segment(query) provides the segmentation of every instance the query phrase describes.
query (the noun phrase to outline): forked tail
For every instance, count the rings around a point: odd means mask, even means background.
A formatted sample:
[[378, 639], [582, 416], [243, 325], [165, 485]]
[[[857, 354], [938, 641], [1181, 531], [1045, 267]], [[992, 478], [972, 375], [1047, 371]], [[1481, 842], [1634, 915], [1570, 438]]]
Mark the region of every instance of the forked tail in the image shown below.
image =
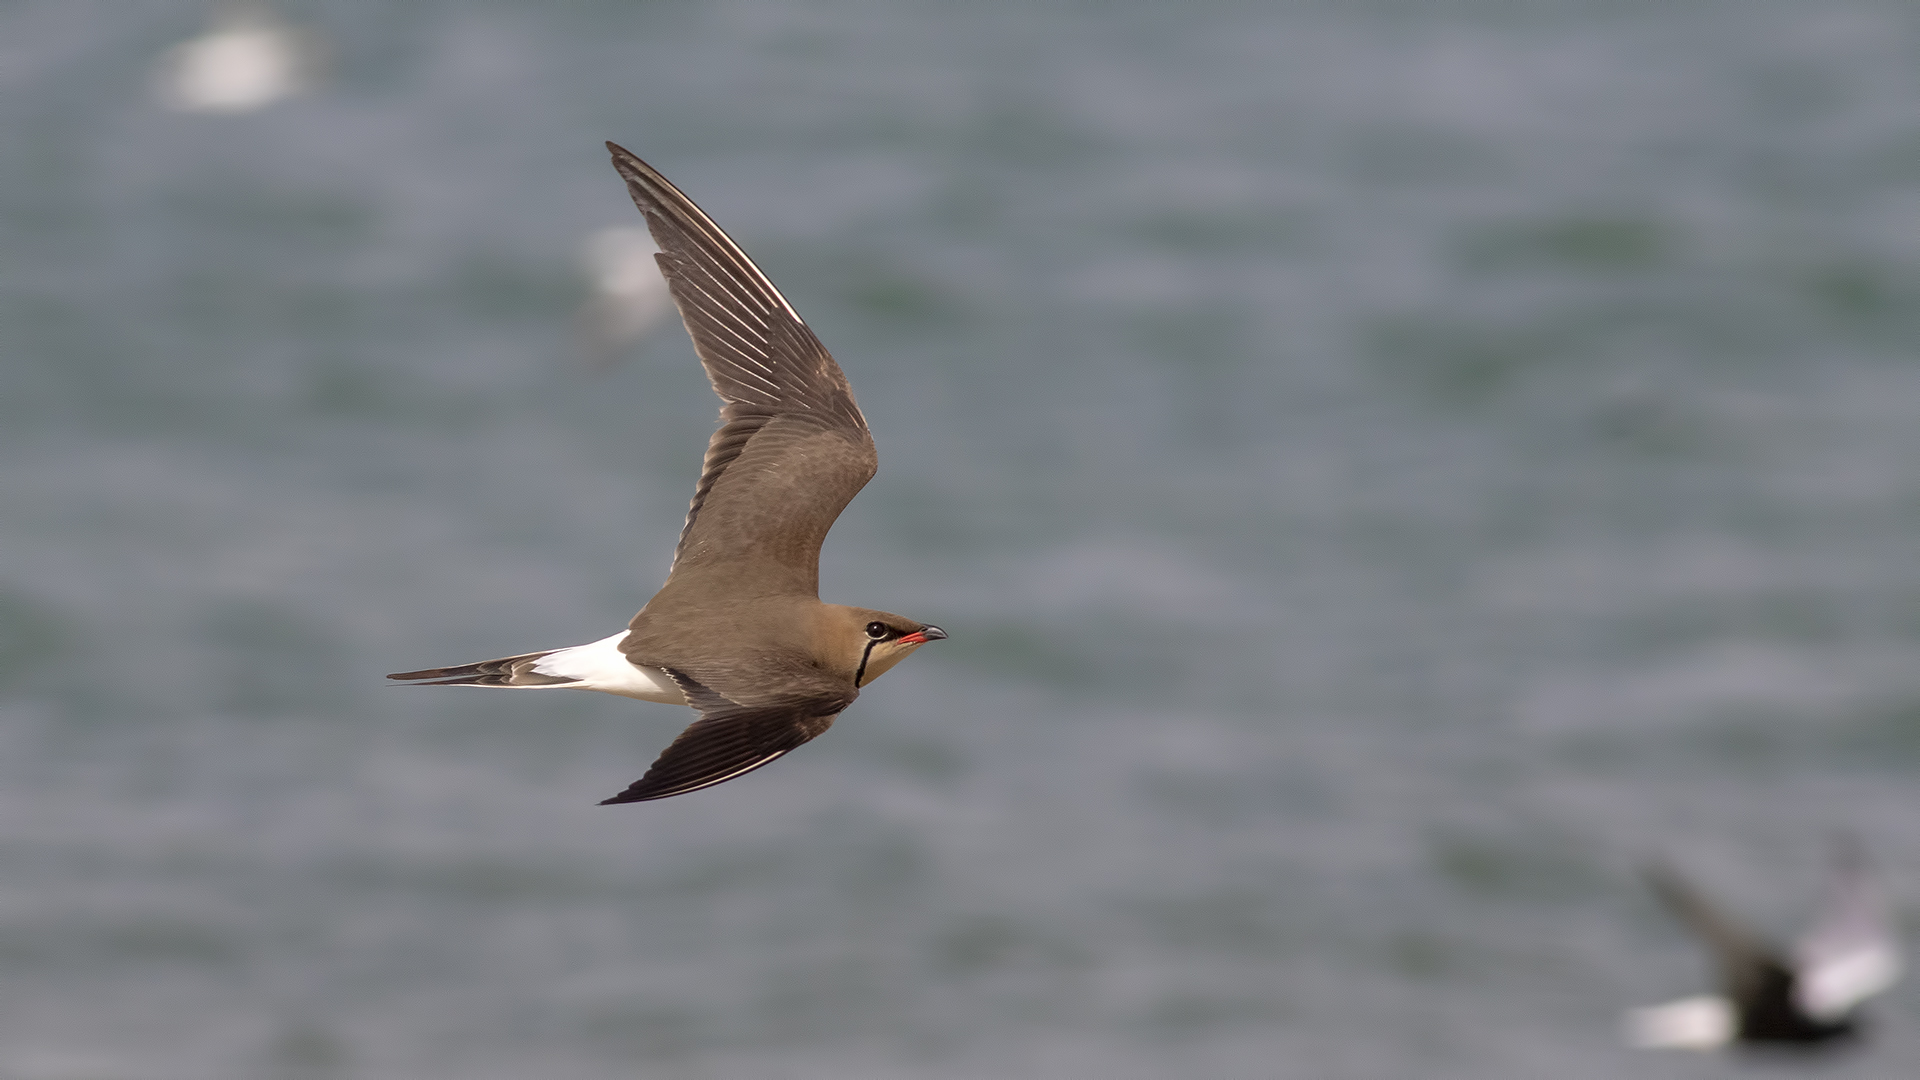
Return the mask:
[[522, 687], [568, 685], [578, 680], [550, 675], [533, 670], [536, 662], [558, 650], [548, 650], [465, 665], [389, 674], [388, 679], [423, 685], [441, 686], [458, 685], [501, 687]]

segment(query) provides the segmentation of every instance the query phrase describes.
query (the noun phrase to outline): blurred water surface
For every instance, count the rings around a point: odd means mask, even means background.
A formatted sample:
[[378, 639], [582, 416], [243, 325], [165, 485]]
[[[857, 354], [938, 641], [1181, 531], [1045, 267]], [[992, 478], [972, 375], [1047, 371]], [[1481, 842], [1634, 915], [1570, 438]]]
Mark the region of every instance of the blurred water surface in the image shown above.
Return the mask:
[[[1831, 830], [1859, 829], [1910, 908], [1920, 892], [1920, 13], [1896, 0], [1520, 3], [1498, 0], [1056, 5], [838, 0], [550, 4], [286, 2], [282, 13], [332, 40], [327, 86], [252, 116], [175, 116], [147, 97], [154, 60], [204, 26], [203, 6], [38, 0], [0, 7], [0, 1077], [22, 1080], [626, 1077], [1592, 1078], [1721, 1075], [1718, 1062], [1631, 1055], [1614, 1040], [1617, 1011], [1696, 988], [1703, 965], [1633, 881], [1636, 860], [1663, 850], [1783, 932], [1810, 904]], [[663, 169], [753, 252], [842, 361], [874, 426], [883, 468], [826, 545], [824, 595], [935, 620], [954, 634], [878, 683], [821, 742], [726, 788], [643, 807], [594, 807], [637, 776], [688, 714], [605, 697], [389, 689], [383, 673], [592, 640], [623, 624], [663, 576], [716, 408], [682, 333], [656, 333], [611, 372], [586, 364], [574, 339], [583, 238], [638, 219], [599, 145], [612, 137]], [[1920, 1071], [1920, 1012], [1909, 989], [1880, 1004], [1880, 1040], [1833, 1076], [1901, 1076]]]

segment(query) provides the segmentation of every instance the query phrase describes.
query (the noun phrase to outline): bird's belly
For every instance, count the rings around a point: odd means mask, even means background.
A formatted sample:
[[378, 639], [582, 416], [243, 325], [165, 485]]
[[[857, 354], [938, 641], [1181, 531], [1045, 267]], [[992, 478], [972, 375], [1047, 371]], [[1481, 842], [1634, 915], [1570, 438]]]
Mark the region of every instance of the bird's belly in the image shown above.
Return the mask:
[[648, 701], [684, 705], [688, 703], [677, 685], [662, 670], [633, 665], [618, 648], [630, 631], [624, 630], [596, 642], [552, 652], [532, 664], [533, 672], [571, 680], [570, 688], [589, 689]]

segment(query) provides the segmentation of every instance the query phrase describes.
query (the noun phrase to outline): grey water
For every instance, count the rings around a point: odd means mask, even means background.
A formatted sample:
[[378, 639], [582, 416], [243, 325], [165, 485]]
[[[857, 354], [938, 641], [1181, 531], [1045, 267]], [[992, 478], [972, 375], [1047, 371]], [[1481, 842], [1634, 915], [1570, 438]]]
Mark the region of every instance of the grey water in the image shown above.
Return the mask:
[[[1705, 963], [1635, 881], [1640, 861], [1665, 853], [1772, 932], [1791, 933], [1813, 903], [1833, 832], [1858, 832], [1909, 914], [1920, 901], [1920, 10], [1895, 0], [964, 4], [859, 1], [282, 3], [331, 42], [326, 83], [251, 115], [176, 115], [153, 103], [149, 71], [208, 17], [200, 3], [21, 0], [0, 13], [0, 1080], [679, 1078], [1583, 1078], [1727, 1076], [1740, 1062], [1629, 1052], [1615, 1035], [1619, 1011], [1703, 989]], [[628, 145], [688, 191], [759, 261], [840, 359], [876, 432], [882, 468], [827, 541], [822, 594], [939, 623], [951, 633], [868, 690], [827, 736], [749, 778], [668, 802], [608, 808], [689, 714], [604, 696], [390, 688], [384, 673], [590, 641], [620, 628], [663, 578], [716, 407], [681, 329], [666, 325], [609, 369], [584, 362], [576, 335], [584, 237], [638, 219], [599, 144]], [[1909, 987], [1875, 1005], [1876, 1040], [1826, 1075], [1895, 1078], [1920, 1071], [1920, 1010]]]

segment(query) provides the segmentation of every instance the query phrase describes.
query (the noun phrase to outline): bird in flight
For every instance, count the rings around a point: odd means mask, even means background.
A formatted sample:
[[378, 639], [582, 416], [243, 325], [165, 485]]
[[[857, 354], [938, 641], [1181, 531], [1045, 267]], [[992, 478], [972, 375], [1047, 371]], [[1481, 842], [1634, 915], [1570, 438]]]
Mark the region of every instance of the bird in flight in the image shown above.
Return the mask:
[[662, 799], [719, 784], [767, 764], [826, 731], [866, 685], [924, 644], [948, 636], [939, 627], [882, 611], [824, 603], [817, 598], [820, 545], [839, 514], [876, 472], [877, 456], [870, 432], [842, 370], [785, 298], [728, 235], [662, 175], [626, 150], [606, 144], [659, 249], [656, 259], [711, 383], [723, 403], [666, 582], [624, 630], [593, 643], [456, 666], [391, 674], [388, 678], [421, 685], [584, 689], [691, 707], [700, 713], [637, 781], [602, 805]]
[[1628, 1013], [1624, 1030], [1629, 1043], [1645, 1048], [1714, 1049], [1727, 1046], [1780, 1049], [1834, 1047], [1855, 1040], [1861, 1035], [1860, 1005], [1897, 982], [1903, 965], [1892, 912], [1858, 845], [1848, 839], [1841, 847], [1826, 899], [1811, 929], [1788, 950], [1779, 949], [1716, 907], [1674, 870], [1658, 864], [1647, 869], [1648, 885], [1709, 949], [1719, 976], [1720, 991]]

